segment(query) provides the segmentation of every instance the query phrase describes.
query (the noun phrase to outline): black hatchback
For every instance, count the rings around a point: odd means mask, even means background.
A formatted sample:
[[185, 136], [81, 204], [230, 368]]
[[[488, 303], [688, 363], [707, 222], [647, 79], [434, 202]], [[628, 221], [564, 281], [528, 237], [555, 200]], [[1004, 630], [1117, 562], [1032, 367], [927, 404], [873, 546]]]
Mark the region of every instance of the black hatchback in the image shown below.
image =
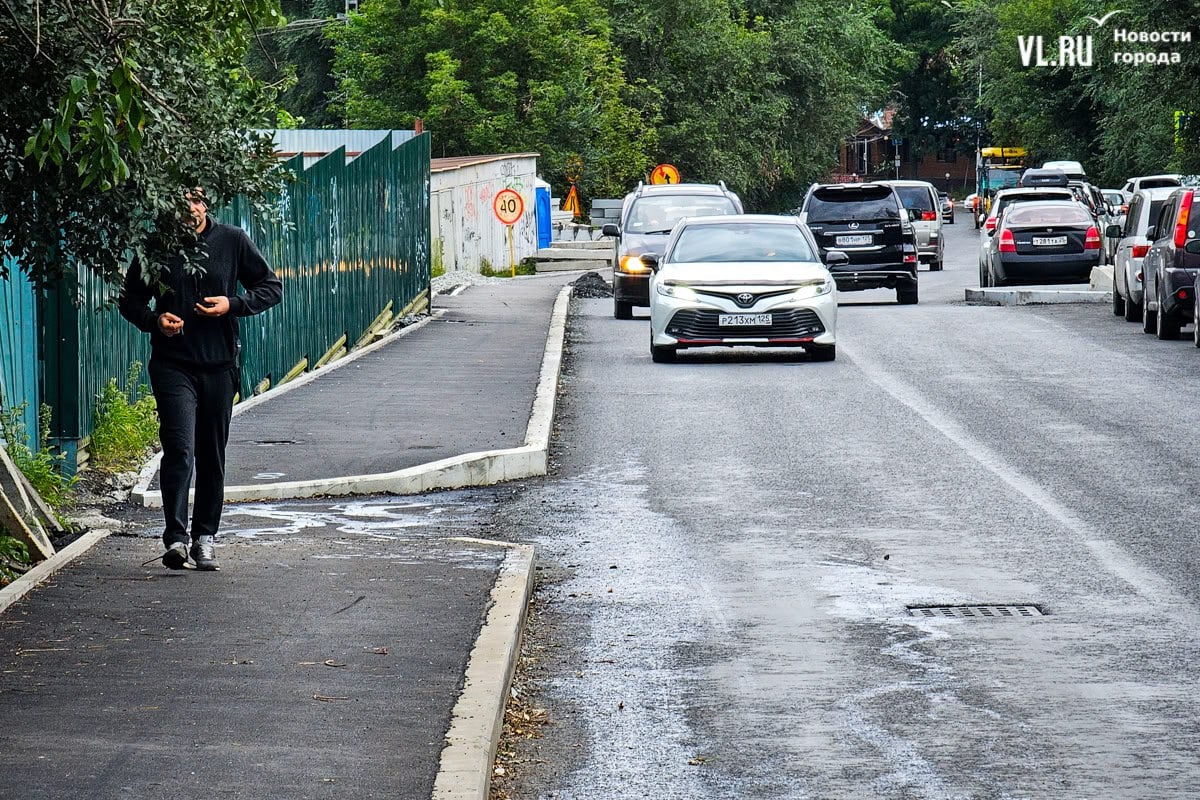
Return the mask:
[[[1142, 263], [1143, 287], [1143, 329], [1148, 333], [1154, 333], [1161, 339], [1179, 338], [1181, 326], [1195, 322], [1195, 291], [1200, 282], [1200, 239], [1197, 234], [1200, 203], [1195, 203], [1196, 188], [1179, 188], [1163, 204], [1157, 219], [1152, 221], [1146, 235], [1152, 243]], [[1200, 347], [1200, 335], [1196, 339]]]
[[918, 302], [918, 261], [914, 230], [909, 214], [890, 185], [876, 183], [854, 184], [814, 184], [809, 190], [798, 214], [814, 235], [824, 259], [829, 251], [836, 250], [846, 254], [848, 261], [828, 265], [839, 291], [854, 291], [879, 288], [895, 288], [899, 304], [914, 304]]

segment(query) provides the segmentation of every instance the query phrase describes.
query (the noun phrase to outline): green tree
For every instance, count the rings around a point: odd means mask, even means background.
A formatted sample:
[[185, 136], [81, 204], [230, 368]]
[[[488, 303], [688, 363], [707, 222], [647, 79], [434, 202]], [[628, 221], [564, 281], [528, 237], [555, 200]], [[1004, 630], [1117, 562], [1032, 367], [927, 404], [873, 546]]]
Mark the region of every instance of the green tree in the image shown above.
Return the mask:
[[0, 76], [6, 88], [0, 99], [0, 161], [5, 179], [0, 190], [0, 254], [13, 257], [40, 285], [56, 281], [79, 269], [90, 269], [112, 283], [119, 279], [130, 252], [144, 252], [149, 237], [157, 234], [170, 241], [185, 235], [183, 188], [202, 184], [217, 203], [240, 193], [261, 196], [278, 184], [270, 140], [247, 132], [274, 117], [270, 90], [250, 78], [242, 65], [247, 42], [255, 29], [280, 19], [275, 0], [246, 0], [233, 5], [213, 0], [129, 0], [121, 4], [6, 0], [0, 12]]
[[344, 0], [280, 0], [281, 9], [287, 20], [287, 25], [262, 32], [247, 51], [247, 65], [255, 76], [263, 82], [280, 86], [277, 102], [279, 107], [304, 127], [317, 128], [340, 127], [341, 120], [329, 104], [336, 87], [333, 75], [334, 47], [327, 33], [331, 25], [343, 24], [336, 18], [345, 8]]
[[757, 208], [780, 209], [795, 205], [809, 182], [823, 177], [834, 166], [839, 142], [857, 126], [863, 112], [882, 99], [885, 92], [884, 73], [897, 50], [878, 29], [863, 3], [825, 0], [758, 0], [611, 0], [615, 37], [628, 63], [628, 73], [661, 94], [660, 146], [655, 157], [679, 166], [685, 179], [710, 182], [723, 179]]
[[564, 172], [570, 159], [579, 158], [584, 164], [579, 188], [586, 194], [616, 194], [652, 166], [648, 153], [655, 147], [655, 95], [642, 86], [627, 84], [622, 61], [611, 42], [606, 14], [593, 0], [381, 0], [367, 4], [344, 25], [330, 30], [336, 44], [335, 62], [346, 121], [358, 127], [409, 128], [420, 117], [431, 134], [434, 154], [444, 156], [520, 151], [539, 151], [546, 176], [560, 191], [565, 187]]

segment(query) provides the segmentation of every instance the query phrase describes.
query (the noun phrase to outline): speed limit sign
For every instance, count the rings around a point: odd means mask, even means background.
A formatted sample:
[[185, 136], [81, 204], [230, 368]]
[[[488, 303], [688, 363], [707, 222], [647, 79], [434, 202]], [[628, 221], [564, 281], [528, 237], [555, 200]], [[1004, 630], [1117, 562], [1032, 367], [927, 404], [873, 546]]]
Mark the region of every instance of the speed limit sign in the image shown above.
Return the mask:
[[517, 222], [524, 214], [524, 202], [522, 196], [513, 189], [504, 189], [495, 196], [493, 203], [493, 207], [496, 217], [504, 224], [511, 225]]

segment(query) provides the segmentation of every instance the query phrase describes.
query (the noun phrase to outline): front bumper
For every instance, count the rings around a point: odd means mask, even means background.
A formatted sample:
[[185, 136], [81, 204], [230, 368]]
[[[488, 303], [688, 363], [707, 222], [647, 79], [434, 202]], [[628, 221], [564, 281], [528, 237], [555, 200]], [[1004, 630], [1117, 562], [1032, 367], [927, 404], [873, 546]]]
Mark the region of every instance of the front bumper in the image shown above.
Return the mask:
[[632, 274], [614, 270], [613, 275], [613, 294], [615, 302], [626, 302], [636, 306], [650, 306], [649, 295], [650, 272], [639, 274]]
[[[656, 346], [695, 347], [729, 346], [786, 347], [802, 347], [807, 344], [831, 345], [836, 343], [837, 296], [835, 292], [799, 301], [791, 300], [773, 305], [764, 301], [749, 309], [739, 308], [730, 303], [685, 300], [654, 294], [650, 303], [652, 344]], [[720, 314], [772, 314], [771, 326], [721, 326], [718, 319]]]

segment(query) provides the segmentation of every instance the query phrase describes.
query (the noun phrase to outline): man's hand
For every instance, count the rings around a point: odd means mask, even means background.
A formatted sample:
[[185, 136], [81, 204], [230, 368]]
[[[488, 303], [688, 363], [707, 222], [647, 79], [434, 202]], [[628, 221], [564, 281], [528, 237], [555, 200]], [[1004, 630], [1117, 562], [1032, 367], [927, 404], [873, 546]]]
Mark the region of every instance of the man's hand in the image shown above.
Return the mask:
[[167, 312], [159, 315], [157, 322], [159, 329], [165, 336], [170, 337], [181, 334], [183, 329], [184, 321], [179, 317], [171, 313]]
[[211, 297], [206, 297], [196, 304], [195, 309], [199, 315], [209, 317], [219, 317], [228, 313], [230, 307], [228, 297], [222, 296], [213, 296]]

